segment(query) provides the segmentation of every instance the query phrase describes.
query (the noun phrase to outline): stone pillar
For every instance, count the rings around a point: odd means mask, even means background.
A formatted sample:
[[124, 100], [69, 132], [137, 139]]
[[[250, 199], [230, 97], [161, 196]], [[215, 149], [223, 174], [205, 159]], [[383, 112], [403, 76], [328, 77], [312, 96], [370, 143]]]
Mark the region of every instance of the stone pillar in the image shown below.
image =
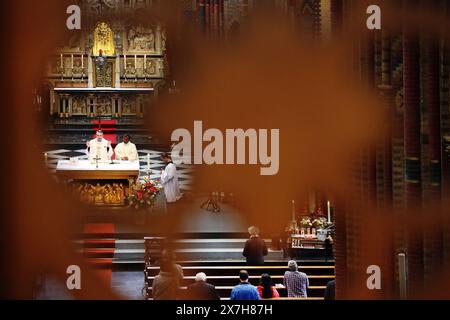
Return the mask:
[[[403, 66], [404, 72], [403, 76], [404, 96], [404, 141], [405, 163], [405, 204], [407, 210], [413, 212], [419, 208], [421, 204], [421, 142], [420, 95], [421, 91], [420, 80], [420, 55], [419, 32], [411, 26], [408, 26], [403, 28]], [[423, 234], [416, 229], [415, 232], [410, 232], [407, 239], [408, 269], [408, 291], [412, 299], [415, 295], [423, 292], [423, 274], [424, 270], [423, 257]], [[417, 9], [415, 5], [419, 1], [409, 0], [403, 0], [404, 10]]]
[[331, 21], [331, 31], [333, 35], [338, 35], [341, 33], [342, 29], [343, 9], [343, 0], [330, 0]]
[[50, 102], [49, 100], [50, 106], [50, 115], [52, 115], [56, 112], [55, 107], [55, 93], [53, 89], [54, 88], [50, 88], [50, 96], [49, 94]]
[[[442, 170], [442, 199], [444, 204], [449, 203], [450, 199], [450, 140], [445, 139], [445, 137], [450, 137], [450, 101], [449, 79], [450, 69], [450, 56], [448, 40], [443, 40], [441, 46], [441, 71], [440, 75], [441, 81], [441, 98], [440, 102], [441, 124], [441, 136], [444, 137], [442, 145], [443, 151], [441, 156]], [[450, 259], [450, 226], [446, 225], [444, 229], [443, 250], [445, 260]], [[449, 5], [446, 1], [442, 0], [442, 10], [445, 14], [447, 19], [449, 18]], [[447, 146], [449, 151], [446, 151]]]
[[[422, 184], [424, 205], [432, 207], [441, 204], [441, 149], [442, 145], [441, 138], [441, 134], [440, 91], [440, 54], [439, 41], [438, 37], [424, 33], [424, 39], [422, 76], [423, 86], [422, 84], [424, 106], [423, 110], [424, 116], [423, 124], [424, 134], [428, 136], [428, 143], [422, 150], [423, 155], [422, 159], [423, 163], [422, 170]], [[439, 226], [425, 229], [424, 250], [425, 285], [432, 285], [430, 281], [436, 273], [440, 270], [443, 261], [443, 229]], [[439, 2], [424, 3], [427, 9], [440, 13]]]
[[430, 175], [430, 184], [429, 188], [430, 200], [431, 202], [440, 201], [441, 195], [441, 138], [440, 115], [440, 91], [439, 76], [440, 72], [439, 68], [439, 43], [437, 39], [428, 39], [424, 49], [424, 64], [423, 68], [424, 78], [424, 100], [427, 113], [427, 122], [429, 148], [428, 152]]
[[383, 106], [383, 112], [386, 118], [385, 125], [385, 136], [378, 149], [379, 151], [379, 163], [383, 167], [376, 171], [381, 174], [379, 187], [381, 190], [377, 191], [377, 204], [382, 207], [391, 207], [392, 203], [392, 131], [391, 123], [392, 121], [392, 96], [391, 73], [391, 38], [387, 30], [383, 30], [381, 36], [381, 84], [379, 85], [379, 89]]
[[157, 53], [162, 55], [163, 53], [162, 46], [161, 48], [162, 44], [161, 38], [162, 40], [162, 33], [161, 26], [158, 22], [157, 28], [155, 34], [155, 48], [157, 52]]
[[88, 71], [87, 69], [88, 75], [88, 88], [92, 88], [94, 87], [93, 82], [93, 68], [92, 57], [90, 53], [88, 56]]
[[121, 69], [120, 60], [120, 56], [117, 52], [115, 66], [115, 88], [120, 88], [121, 86]]

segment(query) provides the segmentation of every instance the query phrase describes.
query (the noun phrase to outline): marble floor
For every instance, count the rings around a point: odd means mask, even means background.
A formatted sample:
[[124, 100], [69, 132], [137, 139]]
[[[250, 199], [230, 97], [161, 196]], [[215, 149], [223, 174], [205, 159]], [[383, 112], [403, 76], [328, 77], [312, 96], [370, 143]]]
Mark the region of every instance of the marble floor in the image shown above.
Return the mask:
[[[162, 152], [148, 149], [138, 149], [140, 165], [140, 178], [143, 179], [147, 176], [147, 154], [150, 158], [150, 169], [152, 172], [150, 178], [155, 179], [160, 177], [160, 172], [165, 166], [163, 162], [160, 158]], [[72, 157], [77, 157], [81, 160], [87, 160], [85, 149], [68, 150], [70, 149], [58, 149], [56, 150], [49, 150], [44, 152], [47, 154], [47, 166], [51, 173], [55, 173], [58, 160], [67, 160]], [[177, 166], [177, 170], [181, 192], [187, 192], [192, 189], [193, 175], [194, 170], [192, 166], [182, 164]]]

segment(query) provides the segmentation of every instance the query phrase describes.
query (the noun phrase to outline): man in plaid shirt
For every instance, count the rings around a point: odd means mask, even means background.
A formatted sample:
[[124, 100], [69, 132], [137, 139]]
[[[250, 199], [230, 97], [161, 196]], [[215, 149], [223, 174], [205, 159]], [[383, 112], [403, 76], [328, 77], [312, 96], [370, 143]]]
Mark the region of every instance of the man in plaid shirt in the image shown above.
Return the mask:
[[288, 297], [305, 298], [307, 297], [307, 289], [309, 285], [309, 281], [306, 274], [298, 271], [298, 267], [296, 261], [292, 260], [288, 262], [289, 271], [285, 271], [284, 278], [284, 284], [287, 289]]

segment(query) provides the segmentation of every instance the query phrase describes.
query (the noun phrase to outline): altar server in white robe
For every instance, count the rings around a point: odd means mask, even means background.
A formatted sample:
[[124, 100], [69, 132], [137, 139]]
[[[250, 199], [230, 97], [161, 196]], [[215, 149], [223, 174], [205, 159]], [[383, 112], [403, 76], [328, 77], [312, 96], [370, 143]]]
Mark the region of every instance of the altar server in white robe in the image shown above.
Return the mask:
[[129, 161], [135, 161], [139, 159], [137, 150], [136, 145], [131, 142], [130, 143], [131, 137], [127, 134], [125, 134], [123, 138], [123, 142], [119, 143], [114, 150], [116, 159], [118, 160]]
[[112, 146], [110, 141], [103, 138], [103, 133], [100, 129], [96, 133], [96, 138], [93, 139], [87, 142], [87, 147], [86, 152], [88, 156], [89, 161], [95, 162], [97, 157], [99, 162], [109, 162], [113, 154]]
[[166, 163], [166, 167], [162, 170], [161, 177], [161, 183], [163, 187], [167, 203], [174, 203], [179, 200], [182, 196], [180, 192], [177, 171], [176, 167], [168, 153], [164, 153], [160, 158]]

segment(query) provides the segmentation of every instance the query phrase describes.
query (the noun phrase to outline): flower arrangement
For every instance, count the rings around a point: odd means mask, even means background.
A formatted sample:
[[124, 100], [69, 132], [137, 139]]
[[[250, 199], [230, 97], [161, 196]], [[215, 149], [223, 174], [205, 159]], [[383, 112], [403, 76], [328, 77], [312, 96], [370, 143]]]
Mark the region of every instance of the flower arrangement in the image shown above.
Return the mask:
[[317, 229], [322, 229], [326, 228], [327, 220], [327, 219], [323, 217], [318, 217], [320, 218], [315, 218], [312, 222], [313, 227]]
[[303, 217], [300, 222], [300, 225], [304, 228], [308, 228], [313, 226], [311, 219], [312, 218], [307, 217]]
[[159, 180], [152, 181], [146, 178], [143, 183], [138, 182], [135, 188], [128, 197], [129, 206], [135, 209], [139, 209], [147, 207], [153, 207], [156, 197], [159, 193], [161, 189]]

